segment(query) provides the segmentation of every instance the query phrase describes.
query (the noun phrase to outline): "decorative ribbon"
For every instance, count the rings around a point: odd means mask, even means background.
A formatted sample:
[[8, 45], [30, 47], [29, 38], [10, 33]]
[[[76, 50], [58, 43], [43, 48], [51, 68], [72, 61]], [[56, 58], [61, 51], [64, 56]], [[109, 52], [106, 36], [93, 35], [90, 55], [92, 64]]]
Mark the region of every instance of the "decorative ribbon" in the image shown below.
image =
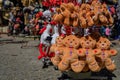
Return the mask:
[[70, 46], [70, 56], [72, 56], [72, 48]]
[[[51, 58], [51, 57], [54, 57], [55, 55], [54, 53], [49, 53], [50, 50], [50, 47], [48, 47], [48, 51], [46, 52], [46, 48], [44, 50], [42, 49], [44, 45], [42, 43], [39, 44], [39, 53], [41, 54], [38, 57], [39, 60], [42, 59], [43, 57], [50, 57]], [[48, 53], [49, 53], [49, 54]]]
[[88, 49], [86, 49], [86, 57], [88, 54]]
[[88, 58], [85, 58], [89, 61], [90, 58], [88, 57], [89, 51], [88, 53], [88, 49], [86, 49], [86, 57]]
[[102, 49], [102, 59], [104, 62], [105, 56], [104, 49]]
[[43, 49], [42, 51], [43, 44], [41, 42], [39, 45], [39, 51], [40, 55], [38, 57], [39, 60], [47, 55], [43, 52]]

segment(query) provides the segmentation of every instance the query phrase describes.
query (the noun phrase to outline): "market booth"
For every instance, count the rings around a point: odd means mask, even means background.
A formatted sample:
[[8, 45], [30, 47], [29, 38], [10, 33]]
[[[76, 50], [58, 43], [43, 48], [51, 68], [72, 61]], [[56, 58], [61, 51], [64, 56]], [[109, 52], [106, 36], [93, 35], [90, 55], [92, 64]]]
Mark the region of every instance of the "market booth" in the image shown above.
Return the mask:
[[[115, 77], [115, 75], [111, 73], [115, 70], [116, 70], [116, 66], [113, 60], [112, 61], [112, 56], [118, 55], [116, 49], [112, 49], [110, 40], [106, 37], [101, 35], [95, 28], [99, 28], [102, 26], [109, 27], [113, 25], [114, 21], [112, 14], [108, 6], [105, 2], [101, 2], [97, 0], [94, 0], [90, 2], [76, 3], [78, 2], [66, 2], [60, 3], [60, 6], [56, 8], [56, 13], [52, 16], [52, 20], [46, 24], [46, 28], [41, 35], [40, 46], [39, 45], [40, 56], [38, 56], [38, 59], [49, 57], [54, 66], [58, 68], [58, 70], [62, 72], [63, 74], [67, 74], [70, 80], [87, 79], [93, 79], [97, 80], [102, 79], [109, 80], [113, 78], [111, 77]], [[50, 32], [49, 32], [51, 28], [54, 28], [54, 32], [52, 36], [50, 36]], [[51, 58], [50, 56], [53, 52], [54, 54]], [[47, 7], [49, 5], [43, 5]], [[49, 41], [53, 41], [52, 43]], [[55, 4], [50, 4], [53, 5]]]

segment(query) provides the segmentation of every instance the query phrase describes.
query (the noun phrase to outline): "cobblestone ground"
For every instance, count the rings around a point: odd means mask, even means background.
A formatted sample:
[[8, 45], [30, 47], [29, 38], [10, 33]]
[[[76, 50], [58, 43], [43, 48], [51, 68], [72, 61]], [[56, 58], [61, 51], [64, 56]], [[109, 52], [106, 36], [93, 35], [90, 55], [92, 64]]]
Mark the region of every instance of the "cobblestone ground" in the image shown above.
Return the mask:
[[[37, 57], [39, 54], [38, 50], [37, 49], [36, 45], [38, 45], [39, 41], [37, 40], [33, 41], [35, 40], [30, 40], [28, 46], [30, 47], [26, 47], [21, 49], [21, 44], [9, 44], [11, 43], [7, 44], [0, 44], [0, 80], [57, 80], [57, 77], [61, 75], [60, 71], [55, 71], [53, 67], [54, 66], [49, 66], [48, 68], [44, 69], [42, 69], [42, 62], [37, 59]], [[114, 57], [115, 63], [117, 66], [117, 70], [113, 72], [116, 76], [116, 77], [112, 79], [115, 80], [120, 80], [120, 54], [118, 54], [118, 55]], [[114, 47], [118, 50], [120, 50], [119, 45], [117, 45]], [[20, 38], [16, 39], [19, 40], [20, 40]], [[1, 37], [0, 39], [2, 39]]]

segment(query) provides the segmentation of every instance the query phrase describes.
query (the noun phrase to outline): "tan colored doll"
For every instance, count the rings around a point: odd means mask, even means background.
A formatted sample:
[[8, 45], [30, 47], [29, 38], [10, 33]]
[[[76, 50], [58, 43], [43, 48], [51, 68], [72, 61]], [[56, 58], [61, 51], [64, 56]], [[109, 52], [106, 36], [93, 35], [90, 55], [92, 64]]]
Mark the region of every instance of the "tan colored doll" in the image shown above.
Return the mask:
[[75, 72], [81, 72], [82, 70], [83, 65], [85, 65], [84, 61], [80, 61], [78, 58], [77, 49], [79, 46], [79, 40], [76, 36], [72, 35], [67, 36], [64, 40], [64, 43], [66, 47], [65, 49], [64, 47], [63, 55], [62, 59], [58, 66], [58, 67], [61, 71], [65, 71], [70, 69], [70, 68]]
[[78, 27], [79, 25], [78, 13], [74, 11], [71, 15], [71, 20], [72, 18], [73, 24], [72, 23], [73, 27]]
[[114, 21], [114, 20], [111, 15], [108, 9], [106, 4], [104, 3], [102, 6], [103, 12], [107, 18], [109, 22], [110, 25], [112, 25]]
[[118, 52], [114, 49], [110, 49], [110, 44], [111, 44], [109, 40], [107, 38], [101, 37], [100, 37], [99, 41], [97, 43], [97, 48], [100, 49], [101, 53], [101, 54], [97, 56], [97, 57], [102, 60], [99, 61], [102, 61], [98, 63], [101, 65], [101, 69], [102, 68], [106, 67], [109, 71], [114, 71], [116, 68], [116, 66], [111, 59], [111, 57], [116, 55], [117, 53]]
[[57, 14], [59, 13], [53, 15], [53, 20], [59, 23], [63, 23], [64, 19], [64, 18], [63, 14]]
[[82, 37], [80, 40], [80, 41], [82, 48], [78, 49], [78, 52], [77, 52], [79, 56], [86, 56], [86, 63], [87, 63], [90, 70], [94, 72], [99, 72], [100, 70], [100, 68], [95, 58], [95, 56], [99, 54], [99, 51], [96, 51], [94, 54], [94, 50], [93, 50], [96, 44], [96, 40], [95, 40], [90, 36], [85, 36], [87, 37]]
[[83, 28], [86, 28], [87, 26], [87, 22], [85, 18], [85, 15], [86, 11], [84, 10], [80, 10], [78, 17], [80, 22], [80, 26]]
[[51, 59], [52, 63], [56, 66], [59, 64], [62, 58], [63, 54], [62, 55], [63, 51], [63, 50], [65, 46], [63, 45], [63, 41], [64, 37], [60, 36], [56, 38], [56, 43], [51, 46], [50, 51], [50, 52], [54, 52], [55, 54], [56, 55], [52, 58]]
[[98, 17], [101, 25], [107, 25], [108, 24], [108, 20], [106, 16], [102, 14], [99, 14]]
[[89, 13], [86, 13], [86, 18], [88, 26], [90, 26], [90, 27], [94, 25], [94, 22], [91, 15], [91, 12], [87, 12]]
[[65, 26], [70, 26], [70, 19], [71, 13], [66, 7], [65, 9], [62, 13], [61, 11], [61, 14], [64, 18], [64, 22], [63, 22]]

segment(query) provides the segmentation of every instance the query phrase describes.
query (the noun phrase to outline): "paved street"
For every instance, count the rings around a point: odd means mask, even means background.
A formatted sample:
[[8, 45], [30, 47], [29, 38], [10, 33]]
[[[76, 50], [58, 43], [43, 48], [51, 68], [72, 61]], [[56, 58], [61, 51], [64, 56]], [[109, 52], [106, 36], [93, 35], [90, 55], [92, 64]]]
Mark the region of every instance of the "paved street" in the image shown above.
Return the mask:
[[28, 43], [28, 46], [30, 47], [23, 47], [25, 48], [21, 49], [21, 44], [0, 44], [0, 80], [57, 80], [55, 79], [59, 76], [59, 72], [54, 70], [52, 66], [49, 66], [49, 68], [43, 69], [42, 68], [42, 62], [37, 59], [37, 57], [39, 54], [38, 49], [37, 51], [37, 47], [33, 47], [37, 45], [38, 41], [33, 41], [33, 40]]
[[[42, 68], [42, 62], [37, 59], [37, 57], [39, 54], [39, 53], [37, 49], [36, 44], [37, 46], [39, 42], [40, 41], [36, 40], [35, 41], [31, 39], [28, 44], [29, 47], [26, 47], [21, 49], [21, 44], [16, 43], [10, 44], [12, 43], [6, 44], [0, 44], [0, 80], [57, 80], [57, 77], [60, 76], [60, 71], [55, 71], [53, 67], [54, 66], [49, 66], [49, 68], [43, 69]], [[117, 76], [116, 77], [112, 79], [115, 80], [120, 80], [120, 54], [118, 53], [119, 54], [115, 57], [114, 58], [116, 66], [117, 64], [117, 70], [113, 73]], [[119, 44], [114, 47], [118, 50], [120, 50]], [[17, 40], [21, 40], [23, 38], [17, 38]], [[2, 39], [1, 37], [0, 39]]]

